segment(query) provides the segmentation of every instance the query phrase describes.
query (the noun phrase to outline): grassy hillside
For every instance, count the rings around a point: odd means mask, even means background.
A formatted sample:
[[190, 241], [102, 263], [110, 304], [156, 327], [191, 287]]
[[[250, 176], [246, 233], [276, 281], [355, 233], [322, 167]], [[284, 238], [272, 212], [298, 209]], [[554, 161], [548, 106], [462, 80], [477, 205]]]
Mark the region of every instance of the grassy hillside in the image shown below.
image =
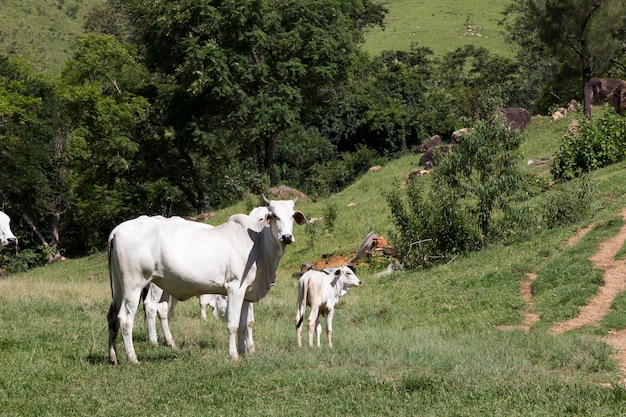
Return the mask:
[[[398, 186], [406, 172], [417, 165], [418, 155], [408, 155], [364, 176], [351, 187], [327, 200], [297, 204], [310, 218], [322, 215], [331, 204], [337, 209], [335, 229], [320, 227], [315, 235], [303, 227], [295, 227], [295, 241], [281, 262], [275, 287], [256, 307], [255, 339], [258, 352], [235, 363], [228, 361], [225, 324], [212, 320], [202, 322], [196, 300], [179, 303], [171, 326], [179, 350], [149, 345], [144, 320], [136, 319], [135, 346], [142, 365], [133, 366], [126, 362], [121, 341], [117, 345], [123, 361], [119, 368], [108, 365], [106, 316], [110, 295], [105, 254], [68, 261], [0, 280], [0, 350], [0, 415], [132, 415], [138, 410], [147, 415], [296, 416], [314, 414], [322, 405], [328, 415], [515, 416], [621, 416], [626, 395], [618, 366], [611, 356], [614, 351], [597, 336], [626, 326], [622, 318], [626, 305], [622, 296], [611, 307], [610, 320], [555, 336], [547, 330], [556, 322], [571, 318], [592, 296], [603, 279], [587, 259], [624, 224], [619, 214], [626, 203], [626, 162], [592, 174], [596, 197], [592, 231], [574, 246], [565, 242], [587, 223], [546, 231], [537, 230], [519, 244], [497, 245], [429, 270], [396, 273], [379, 278], [363, 267], [356, 269], [364, 284], [345, 295], [335, 316], [334, 349], [296, 348], [294, 322], [297, 280], [293, 277], [302, 262], [315, 260], [326, 254], [352, 254], [370, 229], [385, 234], [392, 230], [382, 192]], [[568, 120], [549, 123], [546, 118], [535, 117], [522, 150], [525, 160], [553, 154]], [[538, 274], [532, 297], [541, 320], [528, 331], [502, 329], [521, 324], [525, 304], [518, 290], [527, 273]], [[247, 204], [243, 203], [217, 214], [215, 223]], [[524, 166], [531, 174], [546, 175], [533, 166]]]
[[437, 54], [442, 54], [466, 44], [474, 44], [506, 56], [512, 55], [513, 51], [504, 39], [502, 28], [498, 26], [498, 22], [502, 17], [501, 13], [510, 0], [389, 0], [384, 3], [389, 10], [386, 20], [386, 30], [374, 29], [366, 35], [365, 49], [374, 55], [384, 50], [408, 50], [411, 44], [416, 42], [423, 46], [428, 46]]
[[91, 6], [103, 0], [1, 0], [0, 5], [0, 53], [7, 54], [15, 54], [28, 57], [39, 70], [46, 72], [57, 72], [69, 57], [69, 48], [76, 36], [82, 33], [82, 28], [85, 14]]

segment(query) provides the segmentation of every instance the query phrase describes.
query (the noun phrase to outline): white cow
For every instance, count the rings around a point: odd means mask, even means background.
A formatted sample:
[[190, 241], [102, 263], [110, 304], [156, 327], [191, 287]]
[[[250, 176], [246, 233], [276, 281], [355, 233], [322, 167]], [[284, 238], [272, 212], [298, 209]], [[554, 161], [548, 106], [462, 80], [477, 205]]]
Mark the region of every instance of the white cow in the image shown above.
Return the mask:
[[311, 310], [308, 322], [308, 329], [309, 345], [313, 347], [313, 332], [315, 328], [317, 347], [320, 347], [320, 338], [321, 330], [320, 315], [327, 315], [326, 329], [329, 347], [332, 347], [332, 322], [334, 314], [334, 308], [339, 299], [343, 295], [352, 287], [359, 287], [361, 282], [354, 272], [354, 268], [348, 265], [337, 268], [330, 268], [323, 271], [311, 270], [304, 273], [299, 281], [299, 286], [296, 319], [296, 334], [298, 346], [302, 346], [301, 337], [302, 327], [306, 306], [310, 306]]
[[267, 295], [276, 278], [276, 270], [287, 245], [293, 242], [293, 221], [301, 225], [306, 222], [303, 214], [294, 208], [298, 199], [271, 201], [263, 196], [268, 211], [266, 215], [267, 226], [251, 219], [247, 214], [232, 215], [227, 222], [215, 227], [200, 228], [198, 223], [179, 221], [166, 221], [162, 218], [143, 216], [123, 223], [115, 228], [109, 236], [109, 265], [112, 294], [112, 303], [108, 314], [109, 332], [109, 358], [112, 363], [117, 364], [116, 342], [118, 329], [121, 328], [126, 354], [130, 362], [138, 363], [132, 340], [133, 324], [143, 288], [152, 282], [179, 300], [210, 293], [228, 295], [227, 324], [229, 335], [229, 353], [232, 359], [238, 359], [238, 353], [252, 350], [253, 346], [246, 346], [245, 333], [250, 303], [258, 301]]
[[[156, 317], [158, 316], [160, 321], [166, 344], [174, 349], [176, 346], [173, 340], [169, 326], [169, 318], [173, 317], [177, 299], [151, 282], [144, 290], [142, 294], [144, 305], [148, 329], [149, 339], [152, 344], [158, 344], [158, 338], [156, 330]], [[206, 320], [207, 317], [206, 312], [207, 306], [211, 306], [213, 310], [213, 316], [218, 320], [222, 318], [226, 319], [227, 300], [227, 296], [219, 294], [204, 294], [198, 296], [202, 319]], [[246, 345], [248, 350], [254, 350], [253, 334], [252, 330], [254, 323], [253, 303], [249, 304], [246, 340]], [[249, 213], [249, 217], [255, 221], [262, 223], [263, 226], [267, 225], [266, 217], [268, 210], [266, 206], [260, 206], [255, 208]], [[208, 224], [203, 227], [213, 227]], [[170, 305], [168, 314], [168, 302]], [[180, 219], [178, 216], [173, 219]]]
[[12, 232], [10, 228], [10, 217], [0, 210], [0, 250], [9, 250], [14, 248], [17, 244], [18, 240]]

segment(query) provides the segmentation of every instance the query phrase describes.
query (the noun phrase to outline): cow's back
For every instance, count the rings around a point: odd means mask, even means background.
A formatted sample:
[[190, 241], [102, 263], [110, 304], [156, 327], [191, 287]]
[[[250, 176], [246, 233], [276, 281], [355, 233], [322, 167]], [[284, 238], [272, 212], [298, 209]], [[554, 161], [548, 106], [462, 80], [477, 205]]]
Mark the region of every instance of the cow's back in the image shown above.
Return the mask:
[[215, 227], [178, 218], [167, 219], [160, 216], [151, 217], [143, 216], [123, 223], [114, 229], [110, 237], [111, 258], [125, 275], [140, 275], [145, 279], [151, 279], [156, 284], [180, 300], [210, 292], [225, 293], [226, 282], [233, 276], [241, 276], [248, 253], [252, 247], [252, 241], [245, 229], [246, 225], [236, 219]]

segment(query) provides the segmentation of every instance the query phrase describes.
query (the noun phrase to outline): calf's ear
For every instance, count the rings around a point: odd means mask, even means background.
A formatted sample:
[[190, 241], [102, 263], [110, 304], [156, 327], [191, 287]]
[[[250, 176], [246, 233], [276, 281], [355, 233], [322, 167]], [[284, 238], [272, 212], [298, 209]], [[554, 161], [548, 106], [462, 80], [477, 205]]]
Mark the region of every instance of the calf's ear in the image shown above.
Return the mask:
[[299, 211], [295, 211], [293, 216], [294, 218], [294, 219], [298, 225], [302, 225], [306, 224], [306, 219], [304, 215]]

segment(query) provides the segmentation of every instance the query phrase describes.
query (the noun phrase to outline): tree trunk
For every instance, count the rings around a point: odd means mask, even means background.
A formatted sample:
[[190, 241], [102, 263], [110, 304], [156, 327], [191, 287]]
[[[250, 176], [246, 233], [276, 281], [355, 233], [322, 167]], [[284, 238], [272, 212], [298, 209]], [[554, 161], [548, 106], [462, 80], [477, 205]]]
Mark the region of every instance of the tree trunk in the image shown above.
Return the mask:
[[592, 70], [589, 65], [583, 62], [583, 69], [582, 73], [583, 83], [583, 102], [584, 114], [588, 120], [590, 119], [592, 114], [591, 104], [592, 96], [592, 90], [590, 85], [590, 81], [592, 77]]
[[58, 261], [63, 259], [59, 249], [60, 235], [60, 231], [59, 226], [60, 222], [61, 214], [60, 212], [56, 212], [51, 215], [50, 225], [51, 223], [52, 243], [56, 252], [50, 254], [47, 263], [51, 264]]
[[265, 149], [264, 168], [266, 173], [269, 177], [271, 186], [276, 186], [276, 176], [274, 171], [273, 162], [273, 156], [276, 142], [276, 138], [277, 134], [273, 134], [265, 138]]

